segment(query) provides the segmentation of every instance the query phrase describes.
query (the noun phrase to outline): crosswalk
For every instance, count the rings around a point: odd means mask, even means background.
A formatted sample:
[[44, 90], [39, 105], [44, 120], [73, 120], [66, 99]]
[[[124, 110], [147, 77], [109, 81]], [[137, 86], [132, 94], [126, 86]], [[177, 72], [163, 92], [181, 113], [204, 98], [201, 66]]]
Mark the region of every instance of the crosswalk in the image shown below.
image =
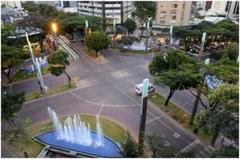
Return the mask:
[[208, 146], [206, 145], [202, 145], [200, 141], [199, 140], [195, 140], [183, 149], [182, 148], [181, 152], [189, 152], [187, 151], [193, 152], [195, 157], [198, 158], [206, 158], [210, 157], [210, 156], [215, 150], [214, 148], [209, 145]]

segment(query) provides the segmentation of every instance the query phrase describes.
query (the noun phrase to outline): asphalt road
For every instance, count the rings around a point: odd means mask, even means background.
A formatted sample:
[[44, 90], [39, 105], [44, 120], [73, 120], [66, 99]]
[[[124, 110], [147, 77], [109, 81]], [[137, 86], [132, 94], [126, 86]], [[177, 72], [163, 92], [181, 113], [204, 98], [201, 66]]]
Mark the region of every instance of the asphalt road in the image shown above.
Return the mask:
[[[133, 56], [123, 55], [109, 50], [105, 50], [101, 53], [107, 58], [107, 62], [102, 64], [97, 64], [88, 58], [79, 51], [75, 51], [79, 58], [75, 58], [72, 54], [71, 63], [67, 70], [71, 77], [79, 77], [78, 86], [76, 90], [69, 91], [56, 96], [49, 97], [47, 102], [43, 99], [33, 101], [27, 103], [22, 107], [21, 112], [24, 116], [29, 117], [33, 122], [35, 124], [49, 119], [47, 108], [49, 106], [54, 109], [59, 116], [71, 115], [76, 113], [81, 114], [87, 114], [94, 115], [98, 114], [102, 117], [110, 119], [118, 123], [124, 128], [129, 130], [133, 136], [137, 139], [139, 126], [141, 97], [135, 95], [135, 84], [141, 83], [144, 78], [149, 78], [151, 81], [152, 77], [148, 73], [148, 64], [153, 59], [152, 55], [131, 55]], [[194, 134], [180, 127], [179, 124], [149, 102], [148, 109], [146, 127], [146, 133], [149, 134], [163, 135], [170, 145], [174, 146], [178, 150], [186, 149], [190, 150], [198, 147], [195, 152], [196, 157], [205, 157], [209, 152], [209, 148], [199, 141]], [[186, 111], [191, 111], [192, 104], [194, 99], [192, 95], [186, 91], [178, 91], [173, 97], [172, 101], [183, 107]], [[13, 84], [11, 88], [14, 91], [24, 91], [28, 92], [39, 89], [35, 79], [24, 82]], [[47, 74], [44, 78], [44, 83], [50, 87], [68, 82], [65, 76], [55, 77]], [[161, 87], [157, 87], [157, 89], [162, 95], [166, 96], [168, 93], [168, 88]], [[62, 43], [61, 45], [67, 45]]]

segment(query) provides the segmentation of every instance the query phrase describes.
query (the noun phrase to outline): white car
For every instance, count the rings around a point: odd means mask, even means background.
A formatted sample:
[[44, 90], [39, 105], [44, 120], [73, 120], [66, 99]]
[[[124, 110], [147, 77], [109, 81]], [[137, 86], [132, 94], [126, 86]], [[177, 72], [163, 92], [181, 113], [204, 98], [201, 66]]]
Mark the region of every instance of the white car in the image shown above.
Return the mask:
[[[142, 95], [142, 88], [143, 84], [141, 83], [142, 84], [137, 84], [135, 89], [136, 91], [137, 96], [138, 95]], [[151, 93], [155, 91], [155, 90], [152, 84], [150, 82], [148, 85], [148, 92]]]

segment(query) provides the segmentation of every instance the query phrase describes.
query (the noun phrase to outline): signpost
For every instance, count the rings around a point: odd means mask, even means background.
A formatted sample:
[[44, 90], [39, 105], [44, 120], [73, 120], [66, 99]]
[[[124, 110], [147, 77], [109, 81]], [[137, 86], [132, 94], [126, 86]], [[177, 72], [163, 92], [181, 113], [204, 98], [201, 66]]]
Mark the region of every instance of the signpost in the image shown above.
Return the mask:
[[143, 81], [143, 85], [141, 89], [142, 95], [142, 100], [141, 111], [140, 118], [139, 135], [138, 143], [139, 145], [138, 150], [139, 154], [143, 154], [144, 140], [145, 131], [146, 119], [147, 108], [148, 96], [148, 89], [149, 79], [144, 79]]

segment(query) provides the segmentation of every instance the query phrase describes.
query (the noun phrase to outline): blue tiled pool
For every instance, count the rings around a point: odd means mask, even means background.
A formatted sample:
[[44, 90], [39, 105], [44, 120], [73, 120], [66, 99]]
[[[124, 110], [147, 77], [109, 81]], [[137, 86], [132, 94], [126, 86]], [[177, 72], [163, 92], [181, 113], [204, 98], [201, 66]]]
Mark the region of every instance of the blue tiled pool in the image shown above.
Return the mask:
[[[77, 152], [81, 154], [85, 154], [90, 156], [101, 157], [112, 158], [119, 157], [123, 157], [120, 149], [115, 143], [108, 138], [104, 136], [104, 142], [105, 146], [103, 147], [86, 146], [78, 144], [72, 143], [62, 140], [60, 140], [56, 139], [55, 135], [55, 131], [52, 131], [33, 137], [42, 143], [50, 146], [53, 147], [66, 150], [71, 150]], [[94, 133], [92, 130], [91, 134], [92, 138], [95, 139], [96, 139], [97, 135], [95, 131]]]

